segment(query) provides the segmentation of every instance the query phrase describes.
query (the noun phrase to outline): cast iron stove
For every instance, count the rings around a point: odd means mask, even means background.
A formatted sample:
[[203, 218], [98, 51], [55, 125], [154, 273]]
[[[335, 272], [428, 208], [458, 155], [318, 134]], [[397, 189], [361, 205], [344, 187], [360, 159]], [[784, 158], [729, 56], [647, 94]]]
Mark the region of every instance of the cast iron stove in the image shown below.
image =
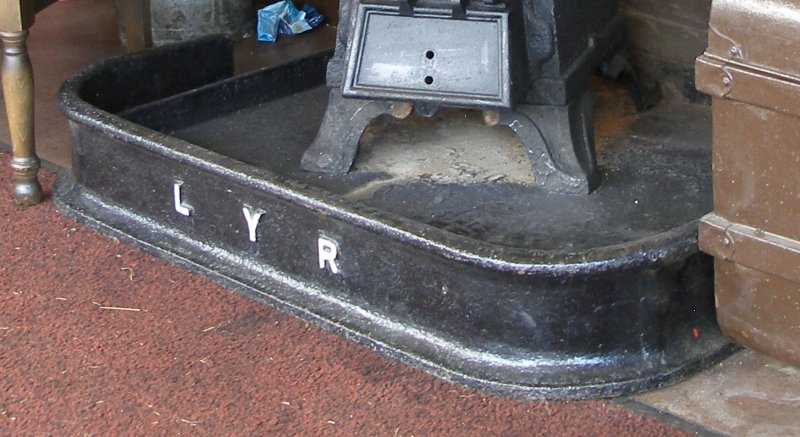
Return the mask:
[[592, 102], [588, 86], [589, 77], [603, 62], [620, 53], [622, 34], [621, 20], [614, 0], [343, 0], [341, 4], [340, 20], [335, 55], [328, 67], [327, 83], [331, 89], [328, 107], [317, 137], [302, 159], [304, 170], [332, 173], [346, 173], [353, 164], [362, 134], [372, 120], [387, 113], [401, 119], [409, 116], [412, 109], [424, 117], [434, 116], [443, 107], [474, 108], [483, 110], [486, 125], [506, 125], [516, 132], [529, 157], [537, 185], [544, 190], [562, 193], [589, 193], [599, 185], [600, 176], [596, 162], [593, 140]]

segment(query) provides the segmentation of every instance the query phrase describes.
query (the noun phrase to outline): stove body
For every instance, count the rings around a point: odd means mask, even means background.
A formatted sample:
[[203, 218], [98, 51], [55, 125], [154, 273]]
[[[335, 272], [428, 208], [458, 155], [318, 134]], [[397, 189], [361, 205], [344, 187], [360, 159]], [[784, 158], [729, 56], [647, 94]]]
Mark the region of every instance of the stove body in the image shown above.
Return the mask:
[[574, 194], [591, 192], [599, 183], [593, 140], [592, 100], [588, 88], [589, 77], [604, 62], [619, 52], [622, 39], [622, 22], [613, 0], [532, 0], [478, 1], [346, 0], [341, 2], [339, 27], [334, 57], [328, 65], [327, 83], [331, 90], [327, 113], [316, 139], [305, 154], [301, 165], [305, 170], [332, 173], [347, 173], [353, 164], [361, 135], [372, 120], [386, 114], [405, 119], [413, 111], [430, 118], [442, 107], [473, 108], [483, 110], [486, 125], [506, 125], [516, 132], [528, 153], [537, 185], [548, 191]]

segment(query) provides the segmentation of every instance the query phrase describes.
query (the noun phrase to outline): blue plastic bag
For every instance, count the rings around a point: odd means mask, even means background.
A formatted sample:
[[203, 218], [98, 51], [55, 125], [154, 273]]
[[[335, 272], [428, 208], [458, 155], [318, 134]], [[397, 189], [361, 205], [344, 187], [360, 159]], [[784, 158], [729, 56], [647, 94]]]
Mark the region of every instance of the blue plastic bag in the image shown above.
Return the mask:
[[257, 39], [260, 41], [273, 42], [277, 39], [278, 35], [290, 35], [302, 33], [320, 25], [325, 18], [316, 9], [308, 5], [304, 5], [302, 10], [298, 10], [290, 0], [285, 0], [269, 5], [258, 11], [257, 30]]

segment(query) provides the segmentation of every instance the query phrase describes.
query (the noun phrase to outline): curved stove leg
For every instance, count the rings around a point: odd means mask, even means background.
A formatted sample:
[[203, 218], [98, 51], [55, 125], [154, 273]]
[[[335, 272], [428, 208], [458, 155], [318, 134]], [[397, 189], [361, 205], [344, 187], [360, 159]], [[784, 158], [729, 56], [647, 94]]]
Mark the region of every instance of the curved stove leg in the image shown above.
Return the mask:
[[589, 194], [600, 185], [600, 173], [597, 167], [594, 149], [592, 103], [591, 95], [588, 91], [565, 106], [518, 105], [515, 110], [502, 112], [496, 124], [506, 125], [516, 132], [528, 154], [537, 186], [547, 191], [565, 194]]
[[362, 134], [372, 120], [382, 115], [387, 114], [399, 118], [406, 118], [412, 112], [412, 105], [408, 103], [393, 102], [374, 100], [351, 99], [342, 97], [340, 88], [332, 88], [327, 109], [320, 128], [314, 141], [304, 154], [301, 163], [302, 170], [335, 174], [348, 173], [355, 159], [358, 149], [358, 144]]

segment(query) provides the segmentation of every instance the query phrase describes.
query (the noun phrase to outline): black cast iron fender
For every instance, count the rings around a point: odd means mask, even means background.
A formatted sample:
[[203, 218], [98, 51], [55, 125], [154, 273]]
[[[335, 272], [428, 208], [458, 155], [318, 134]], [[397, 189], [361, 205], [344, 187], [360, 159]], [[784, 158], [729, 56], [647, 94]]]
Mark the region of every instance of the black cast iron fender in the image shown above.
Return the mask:
[[[73, 147], [73, 169], [59, 177], [54, 194], [61, 210], [95, 228], [412, 365], [452, 381], [503, 394], [564, 399], [618, 396], [658, 387], [680, 379], [724, 357], [734, 349], [721, 335], [715, 321], [710, 257], [698, 253], [694, 220], [638, 240], [578, 250], [541, 250], [492, 244], [465, 237], [336, 195], [323, 188], [292, 179], [175, 137], [166, 132], [323, 86], [329, 51], [272, 69], [232, 77], [231, 44], [224, 39], [208, 38], [102, 62], [72, 77], [63, 87], [58, 100], [69, 121]], [[265, 145], [302, 150], [307, 144]]]

